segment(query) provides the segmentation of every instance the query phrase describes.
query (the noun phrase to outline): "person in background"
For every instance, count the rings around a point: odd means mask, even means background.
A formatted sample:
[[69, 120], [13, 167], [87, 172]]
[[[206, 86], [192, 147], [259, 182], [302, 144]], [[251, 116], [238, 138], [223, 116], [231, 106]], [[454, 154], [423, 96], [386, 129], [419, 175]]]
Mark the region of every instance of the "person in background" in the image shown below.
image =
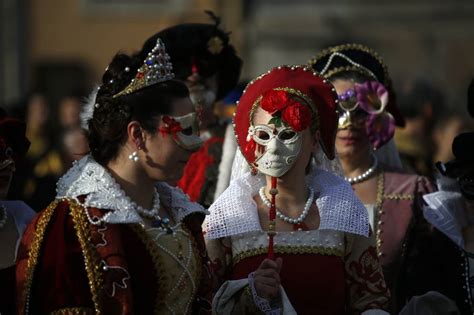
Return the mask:
[[12, 179], [17, 168], [24, 167], [22, 162], [29, 147], [30, 143], [25, 135], [26, 130], [25, 123], [12, 117], [7, 116], [5, 111], [0, 108], [0, 254], [0, 294], [1, 298], [0, 307], [0, 314], [15, 314], [15, 262], [17, 255], [18, 246], [24, 230], [35, 214], [35, 213], [27, 204], [22, 201], [14, 200], [7, 200], [7, 195], [11, 187], [10, 186]]
[[443, 94], [435, 86], [424, 81], [419, 80], [407, 86], [399, 98], [400, 111], [405, 119], [405, 124], [404, 128], [397, 128], [394, 139], [403, 165], [403, 168], [411, 172], [431, 178], [433, 173], [434, 165], [432, 160], [434, 152], [432, 135], [433, 127], [438, 117], [442, 117], [446, 111]]
[[26, 123], [27, 127], [26, 134], [32, 143], [26, 157], [26, 165], [25, 177], [22, 189], [22, 199], [30, 205], [36, 212], [45, 207], [55, 195], [55, 184], [64, 171], [60, 151], [57, 147], [55, 137], [53, 137], [51, 125], [51, 109], [45, 97], [39, 94], [33, 94], [27, 105], [26, 118]]
[[80, 118], [80, 114], [82, 107], [81, 101], [78, 97], [74, 96], [68, 96], [61, 99], [58, 105], [58, 116], [59, 128], [63, 130], [73, 128], [80, 126], [81, 122]]
[[454, 139], [457, 135], [474, 129], [474, 124], [466, 118], [466, 114], [454, 111], [456, 112], [446, 113], [438, 118], [433, 128], [433, 136], [434, 150], [432, 160], [433, 165], [437, 162], [441, 162], [446, 163], [454, 158], [451, 145]]
[[352, 186], [355, 193], [364, 204], [376, 237], [377, 251], [383, 270], [385, 279], [392, 295], [390, 312], [396, 314], [407, 302], [412, 295], [413, 286], [410, 282], [409, 270], [419, 257], [417, 253], [418, 240], [429, 231], [429, 225], [423, 217], [422, 209], [424, 205], [422, 196], [434, 189], [430, 181], [425, 177], [408, 173], [402, 170], [397, 151], [392, 139], [396, 125], [403, 126], [403, 118], [398, 109], [388, 71], [381, 57], [370, 48], [359, 44], [345, 44], [325, 49], [310, 61], [310, 65], [333, 84], [339, 96], [338, 103], [339, 118], [335, 146], [345, 178]]
[[224, 135], [226, 127], [215, 113], [215, 102], [225, 97], [238, 83], [242, 63], [241, 59], [237, 56], [234, 48], [231, 44], [229, 34], [219, 27], [220, 19], [208, 11], [215, 24], [181, 24], [163, 30], [154, 35], [145, 43], [144, 47], [151, 47], [158, 37], [162, 39], [167, 48], [176, 74], [176, 78], [185, 82], [190, 90], [190, 97], [200, 115], [201, 122], [200, 127], [201, 137], [204, 142], [201, 148], [191, 156], [185, 168], [183, 176], [176, 184], [193, 200], [206, 207], [212, 203], [217, 181], [219, 164], [221, 160]]

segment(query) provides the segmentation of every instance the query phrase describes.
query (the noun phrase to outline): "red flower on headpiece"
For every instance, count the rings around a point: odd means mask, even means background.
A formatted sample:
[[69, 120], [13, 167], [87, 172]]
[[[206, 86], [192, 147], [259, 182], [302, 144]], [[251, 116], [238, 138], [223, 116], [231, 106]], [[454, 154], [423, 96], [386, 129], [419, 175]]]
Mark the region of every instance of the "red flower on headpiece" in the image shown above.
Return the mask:
[[310, 110], [307, 106], [303, 105], [300, 103], [295, 101], [295, 102], [283, 110], [282, 115], [282, 120], [286, 122], [293, 129], [298, 132], [303, 130], [310, 126], [312, 118], [312, 114]]
[[281, 90], [270, 90], [263, 94], [260, 104], [260, 107], [269, 113], [274, 117], [269, 123], [275, 123], [277, 126], [282, 120], [285, 122], [296, 131], [298, 132], [303, 130], [310, 126], [312, 117], [310, 109], [306, 106], [291, 98], [289, 92]]
[[275, 112], [283, 110], [283, 109], [291, 104], [289, 103], [295, 101], [291, 100], [287, 92], [282, 90], [269, 90], [263, 94], [260, 104], [260, 107], [269, 113], [273, 115]]
[[165, 127], [160, 127], [159, 131], [164, 137], [168, 134], [172, 134], [174, 139], [176, 139], [176, 135], [177, 133], [182, 131], [183, 129], [180, 124], [179, 122], [178, 122], [173, 118], [169, 116], [163, 116], [162, 120], [165, 123]]

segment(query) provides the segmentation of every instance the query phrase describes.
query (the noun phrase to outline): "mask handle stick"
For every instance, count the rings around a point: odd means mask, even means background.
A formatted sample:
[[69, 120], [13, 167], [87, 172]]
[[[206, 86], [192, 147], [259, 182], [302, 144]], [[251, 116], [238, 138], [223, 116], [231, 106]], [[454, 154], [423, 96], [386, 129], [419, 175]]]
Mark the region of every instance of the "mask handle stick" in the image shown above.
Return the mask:
[[269, 212], [269, 222], [268, 231], [267, 233], [269, 241], [268, 250], [268, 258], [272, 260], [274, 260], [274, 235], [276, 234], [275, 229], [276, 221], [276, 203], [275, 201], [278, 191], [276, 187], [277, 185], [277, 178], [275, 177], [271, 177], [271, 187], [270, 191], [271, 197], [271, 204]]

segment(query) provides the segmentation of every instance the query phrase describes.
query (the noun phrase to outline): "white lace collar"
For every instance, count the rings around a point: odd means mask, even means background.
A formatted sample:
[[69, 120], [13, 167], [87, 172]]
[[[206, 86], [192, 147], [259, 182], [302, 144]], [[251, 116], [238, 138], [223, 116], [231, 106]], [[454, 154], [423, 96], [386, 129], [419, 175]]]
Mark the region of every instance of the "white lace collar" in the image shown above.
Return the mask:
[[[106, 169], [94, 160], [91, 155], [88, 155], [75, 163], [61, 179], [57, 182], [57, 199], [68, 198], [78, 200], [78, 196], [86, 196], [82, 204], [86, 207], [93, 207], [110, 210], [100, 220], [107, 223], [142, 223], [143, 220], [133, 206], [130, 199], [115, 180]], [[179, 188], [173, 187], [163, 182], [157, 182], [156, 187], [162, 204], [169, 209], [176, 222], [180, 222], [188, 215], [195, 212], [207, 214], [207, 212], [203, 207], [196, 203], [191, 202], [189, 199]]]
[[[355, 195], [350, 184], [343, 179], [327, 171], [317, 170], [314, 175], [308, 178], [308, 184], [314, 189], [317, 196], [316, 203], [318, 207], [320, 218], [320, 230], [336, 230], [365, 236], [369, 236], [369, 224], [367, 210]], [[263, 176], [253, 176], [249, 173], [233, 181], [227, 189], [209, 208], [210, 215], [206, 219], [206, 238], [213, 239], [231, 236], [254, 231], [261, 231], [257, 209], [253, 197], [265, 183]]]

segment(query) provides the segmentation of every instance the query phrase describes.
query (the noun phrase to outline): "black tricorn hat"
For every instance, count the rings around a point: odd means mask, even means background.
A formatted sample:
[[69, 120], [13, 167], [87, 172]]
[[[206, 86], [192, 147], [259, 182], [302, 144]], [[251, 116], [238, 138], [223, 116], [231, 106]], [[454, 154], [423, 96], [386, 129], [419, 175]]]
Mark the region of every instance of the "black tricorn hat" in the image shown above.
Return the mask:
[[[156, 43], [158, 37], [165, 43], [166, 50], [170, 57], [176, 79], [185, 81], [194, 71], [197, 71], [201, 77], [206, 78], [217, 74], [218, 86], [217, 99], [221, 99], [236, 86], [239, 80], [242, 65], [242, 61], [237, 55], [235, 49], [229, 42], [229, 34], [219, 28], [220, 19], [211, 12], [206, 11], [214, 21], [215, 24], [190, 23], [173, 26], [165, 29], [151, 36], [145, 43], [141, 52], [150, 52]], [[142, 60], [147, 56], [140, 56]]]

